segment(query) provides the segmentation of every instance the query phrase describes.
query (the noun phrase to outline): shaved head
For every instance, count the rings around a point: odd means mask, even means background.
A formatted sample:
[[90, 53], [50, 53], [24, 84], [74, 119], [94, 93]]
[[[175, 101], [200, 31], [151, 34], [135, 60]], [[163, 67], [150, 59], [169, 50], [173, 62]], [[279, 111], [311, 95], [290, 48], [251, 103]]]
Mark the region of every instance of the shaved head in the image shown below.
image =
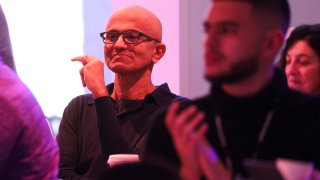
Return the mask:
[[[117, 28], [122, 28], [128, 30], [136, 30], [141, 32], [161, 42], [162, 38], [162, 26], [160, 21], [158, 17], [150, 11], [142, 7], [138, 6], [131, 6], [123, 8], [122, 8], [118, 10], [114, 13], [111, 16], [107, 26], [106, 31], [115, 30], [120, 30]], [[121, 25], [122, 27], [119, 26]]]

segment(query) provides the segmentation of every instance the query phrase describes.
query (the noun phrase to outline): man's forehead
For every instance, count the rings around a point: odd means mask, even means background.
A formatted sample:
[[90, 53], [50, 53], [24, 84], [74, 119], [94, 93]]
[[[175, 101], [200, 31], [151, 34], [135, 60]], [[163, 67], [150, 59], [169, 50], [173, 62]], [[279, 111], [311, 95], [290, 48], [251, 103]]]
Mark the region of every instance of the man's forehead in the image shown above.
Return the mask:
[[250, 17], [252, 11], [252, 7], [253, 6], [248, 3], [241, 1], [219, 1], [212, 3], [211, 9], [207, 17], [207, 21], [211, 22], [212, 21], [222, 21], [241, 20], [245, 20], [249, 18], [247, 17]]
[[134, 7], [130, 7], [119, 10], [113, 14], [110, 18], [106, 28], [106, 31], [114, 30], [117, 31], [121, 31], [121, 32], [129, 30], [135, 30], [143, 33], [148, 35], [161, 41], [162, 37], [162, 30], [161, 23], [157, 17], [151, 12], [141, 7], [133, 6]]
[[110, 18], [109, 23], [108, 21], [108, 26], [118, 25], [120, 24], [124, 26], [127, 24], [132, 25], [144, 27], [142, 26], [146, 26], [146, 23], [150, 21], [155, 21], [155, 17], [156, 18], [152, 13], [141, 7], [137, 6], [131, 6], [129, 7], [123, 8], [115, 12]]
[[107, 27], [107, 30], [118, 30], [122, 31], [129, 30], [134, 30], [143, 31], [144, 23], [144, 22], [140, 20], [135, 18], [125, 17], [115, 17], [109, 20]]

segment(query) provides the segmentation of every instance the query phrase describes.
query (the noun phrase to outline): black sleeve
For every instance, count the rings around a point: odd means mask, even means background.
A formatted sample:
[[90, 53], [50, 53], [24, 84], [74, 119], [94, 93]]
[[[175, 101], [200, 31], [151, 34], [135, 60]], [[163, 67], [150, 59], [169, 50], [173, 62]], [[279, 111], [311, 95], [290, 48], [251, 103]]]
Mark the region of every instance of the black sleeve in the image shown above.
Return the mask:
[[77, 147], [79, 147], [78, 136], [77, 119], [79, 119], [78, 114], [79, 110], [78, 106], [79, 102], [75, 100], [72, 100], [65, 109], [62, 118], [59, 128], [59, 131], [57, 135], [56, 139], [59, 145], [60, 151], [59, 174], [59, 178], [64, 179], [80, 179], [85, 178], [76, 173], [77, 161], [79, 157], [79, 152]]
[[[178, 155], [175, 150], [173, 142], [169, 133], [164, 123], [165, 116], [168, 108], [170, 104], [159, 109], [150, 117], [150, 121], [152, 121], [151, 126], [149, 129], [146, 142], [143, 151], [144, 151], [142, 159], [145, 161], [154, 161], [156, 160], [163, 161], [171, 165], [175, 168], [179, 168], [180, 162]], [[193, 103], [192, 100], [185, 98], [177, 98], [173, 101], [180, 101], [180, 107], [179, 112], [185, 108]]]
[[149, 128], [147, 139], [143, 151], [143, 155], [142, 160], [145, 161], [153, 163], [153, 162], [157, 162], [161, 161], [164, 164], [168, 164], [175, 168], [178, 168], [180, 163], [176, 152], [174, 148], [172, 140], [168, 131], [164, 123], [164, 119], [166, 111], [167, 108], [162, 108], [159, 110], [151, 116], [150, 120], [152, 120], [153, 121], [152, 126], [153, 127]]
[[125, 138], [123, 134], [115, 111], [113, 107], [112, 106], [110, 97], [104, 97], [96, 98], [95, 103], [97, 115], [97, 122], [99, 133], [99, 137], [102, 150], [102, 152], [106, 160], [108, 159], [109, 155], [113, 154], [117, 154], [121, 153], [126, 154], [133, 153], [134, 151], [127, 140]]

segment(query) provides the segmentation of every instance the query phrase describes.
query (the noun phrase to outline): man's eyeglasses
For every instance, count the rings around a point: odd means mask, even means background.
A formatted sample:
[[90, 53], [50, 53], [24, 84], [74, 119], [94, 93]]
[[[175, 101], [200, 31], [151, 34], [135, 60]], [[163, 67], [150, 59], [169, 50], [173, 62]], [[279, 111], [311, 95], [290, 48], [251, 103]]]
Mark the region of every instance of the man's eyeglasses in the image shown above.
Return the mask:
[[[152, 40], [157, 42], [159, 43], [161, 42], [156, 39], [152, 38], [149, 36], [137, 31], [130, 30], [130, 31], [121, 32], [115, 31], [104, 32], [100, 33], [100, 35], [102, 39], [105, 44], [112, 44], [116, 43], [116, 42], [120, 36], [120, 35], [124, 35], [122, 37], [124, 42], [128, 44], [138, 44], [145, 41], [152, 41]], [[145, 37], [143, 38], [140, 37]]]

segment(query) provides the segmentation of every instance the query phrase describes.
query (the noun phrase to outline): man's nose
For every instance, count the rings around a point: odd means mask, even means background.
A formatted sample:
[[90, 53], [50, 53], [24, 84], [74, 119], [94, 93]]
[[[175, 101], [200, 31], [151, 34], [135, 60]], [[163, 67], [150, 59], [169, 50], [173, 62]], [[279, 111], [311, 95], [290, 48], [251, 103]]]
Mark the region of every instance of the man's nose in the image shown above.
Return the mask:
[[207, 32], [205, 39], [205, 44], [209, 47], [216, 48], [218, 46], [219, 42], [219, 38], [217, 34], [215, 33], [213, 32], [215, 31], [209, 31], [211, 32]]
[[115, 42], [114, 44], [115, 48], [117, 48], [126, 47], [127, 45], [125, 41], [124, 42], [124, 37], [122, 33]]

